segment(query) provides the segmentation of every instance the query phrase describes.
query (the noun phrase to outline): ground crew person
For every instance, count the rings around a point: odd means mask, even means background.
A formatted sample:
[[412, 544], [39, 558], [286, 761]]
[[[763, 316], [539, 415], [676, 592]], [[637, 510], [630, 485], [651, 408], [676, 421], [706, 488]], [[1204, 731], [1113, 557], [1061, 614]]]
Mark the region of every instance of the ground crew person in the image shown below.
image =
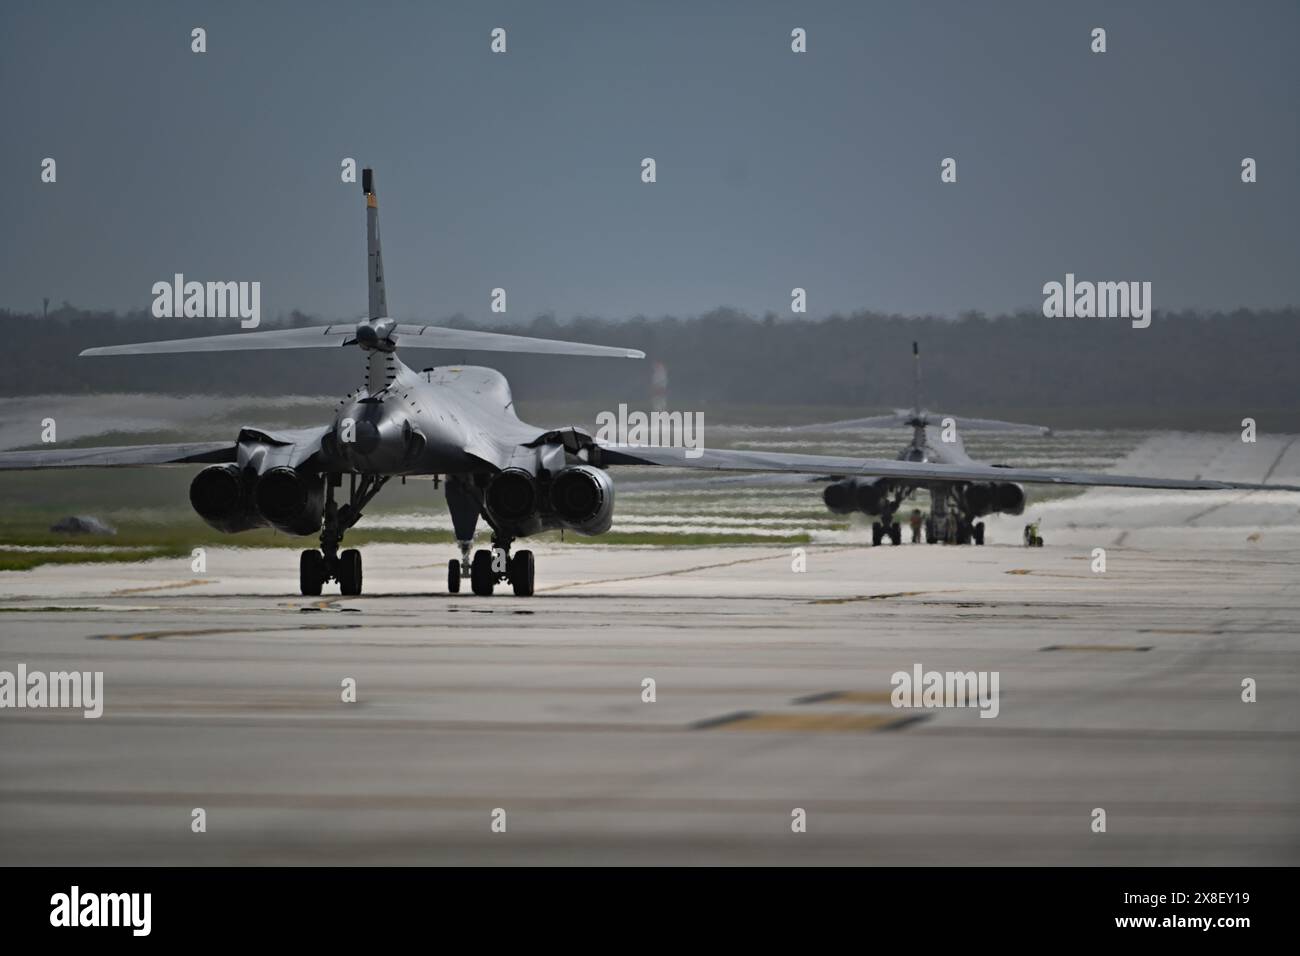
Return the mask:
[[919, 543], [921, 538], [921, 531], [923, 523], [923, 519], [922, 512], [918, 509], [914, 509], [910, 517], [910, 524], [912, 536], [912, 543]]

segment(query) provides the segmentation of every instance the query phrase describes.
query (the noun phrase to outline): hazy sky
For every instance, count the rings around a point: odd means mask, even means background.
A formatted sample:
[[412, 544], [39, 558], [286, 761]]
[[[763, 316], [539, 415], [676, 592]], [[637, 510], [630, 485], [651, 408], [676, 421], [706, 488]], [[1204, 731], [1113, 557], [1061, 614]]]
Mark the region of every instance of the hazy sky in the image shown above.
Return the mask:
[[[0, 163], [7, 192], [0, 228], [0, 307], [39, 310], [42, 295], [85, 307], [148, 308], [152, 283], [182, 272], [192, 280], [261, 280], [264, 315], [297, 308], [335, 318], [365, 312], [364, 209], [359, 187], [339, 182], [343, 156], [377, 167], [390, 308], [399, 318], [488, 317], [490, 289], [507, 288], [510, 317], [700, 313], [721, 305], [789, 314], [791, 287], [807, 288], [810, 316], [867, 308], [916, 314], [1041, 307], [1043, 282], [1064, 277], [1152, 281], [1155, 308], [1289, 305], [1300, 302], [1300, 56], [1300, 3], [1283, 2], [706, 2], [574, 2], [568, 0], [378, 3], [4, 2], [0, 7]], [[208, 53], [190, 52], [191, 27], [208, 29]], [[1108, 53], [1090, 53], [1090, 29], [1107, 28]], [[1240, 183], [1244, 156], [1259, 161], [1259, 183]], [[808, 53], [790, 52], [791, 28], [808, 30]], [[489, 32], [507, 29], [508, 53], [490, 53]], [[942, 158], [957, 159], [957, 184], [939, 182]], [[40, 161], [57, 159], [57, 184], [40, 183]], [[658, 183], [640, 182], [640, 161], [656, 158]]]

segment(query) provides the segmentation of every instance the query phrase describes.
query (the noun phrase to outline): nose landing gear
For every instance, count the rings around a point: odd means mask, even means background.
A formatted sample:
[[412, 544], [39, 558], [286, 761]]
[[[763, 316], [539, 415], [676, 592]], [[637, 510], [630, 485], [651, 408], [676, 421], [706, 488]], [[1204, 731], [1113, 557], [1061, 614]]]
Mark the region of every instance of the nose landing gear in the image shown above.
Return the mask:
[[472, 537], [468, 540], [458, 540], [457, 543], [461, 552], [461, 559], [451, 559], [448, 564], [448, 591], [452, 594], [459, 593], [462, 579], [471, 575], [471, 551], [473, 542]]
[[360, 519], [362, 511], [388, 480], [388, 476], [362, 476], [359, 482], [353, 474], [350, 489], [350, 502], [338, 508], [334, 500], [334, 489], [341, 480], [338, 476], [328, 476], [326, 482], [326, 496], [319, 550], [304, 550], [300, 556], [300, 591], [303, 596], [320, 596], [325, 582], [336, 579], [344, 596], [356, 596], [362, 594], [362, 557], [357, 549], [338, 550], [344, 533]]

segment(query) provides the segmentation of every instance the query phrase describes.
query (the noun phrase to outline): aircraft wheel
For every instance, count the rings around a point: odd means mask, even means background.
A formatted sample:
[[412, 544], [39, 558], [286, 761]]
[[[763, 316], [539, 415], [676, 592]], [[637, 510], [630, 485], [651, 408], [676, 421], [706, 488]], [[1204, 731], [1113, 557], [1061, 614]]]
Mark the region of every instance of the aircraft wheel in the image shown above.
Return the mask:
[[518, 551], [510, 560], [509, 567], [509, 577], [515, 596], [530, 597], [534, 594], [534, 569], [535, 565], [533, 553], [529, 550]]
[[341, 593], [346, 596], [356, 596], [362, 594], [362, 559], [359, 551], [355, 549], [347, 549], [342, 552], [339, 557], [338, 577]]
[[894, 522], [889, 529], [889, 534], [892, 544], [896, 546], [901, 544], [902, 537], [901, 526], [899, 522]]
[[322, 585], [327, 576], [323, 554], [318, 550], [303, 550], [300, 555], [300, 591], [303, 596], [319, 596], [322, 592]]
[[471, 589], [474, 594], [480, 596], [492, 596], [496, 580], [496, 575], [493, 569], [493, 555], [491, 551], [484, 549], [479, 549], [474, 555], [471, 564]]
[[878, 522], [873, 522], [872, 529], [872, 546], [879, 546], [882, 542], [884, 531], [882, 524]]
[[984, 546], [985, 526], [983, 522], [979, 522], [973, 526], [973, 537], [975, 545], [980, 546]]
[[452, 594], [456, 594], [460, 592], [461, 574], [461, 562], [457, 559], [451, 559], [448, 565], [448, 592]]

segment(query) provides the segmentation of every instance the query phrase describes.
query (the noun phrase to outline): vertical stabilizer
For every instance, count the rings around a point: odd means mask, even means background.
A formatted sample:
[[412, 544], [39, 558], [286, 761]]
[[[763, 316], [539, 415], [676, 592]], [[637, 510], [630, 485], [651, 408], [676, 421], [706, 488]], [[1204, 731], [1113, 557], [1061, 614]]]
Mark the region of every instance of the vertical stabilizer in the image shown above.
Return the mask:
[[388, 335], [378, 335], [393, 323], [388, 317], [385, 282], [378, 225], [378, 208], [374, 174], [372, 168], [364, 168], [362, 175], [363, 191], [366, 197], [367, 216], [368, 301], [369, 323], [377, 333], [363, 337], [364, 329], [358, 327], [358, 341], [367, 357], [366, 390], [371, 395], [375, 395], [395, 379], [397, 362], [392, 342]]
[[912, 409], [915, 415], [919, 415], [921, 411], [921, 377], [919, 353], [919, 344], [914, 340], [913, 345], [913, 404]]
[[378, 225], [378, 209], [373, 170], [365, 167], [362, 176], [363, 191], [366, 197], [367, 213], [368, 300], [369, 318], [374, 319], [387, 317], [386, 293]]

